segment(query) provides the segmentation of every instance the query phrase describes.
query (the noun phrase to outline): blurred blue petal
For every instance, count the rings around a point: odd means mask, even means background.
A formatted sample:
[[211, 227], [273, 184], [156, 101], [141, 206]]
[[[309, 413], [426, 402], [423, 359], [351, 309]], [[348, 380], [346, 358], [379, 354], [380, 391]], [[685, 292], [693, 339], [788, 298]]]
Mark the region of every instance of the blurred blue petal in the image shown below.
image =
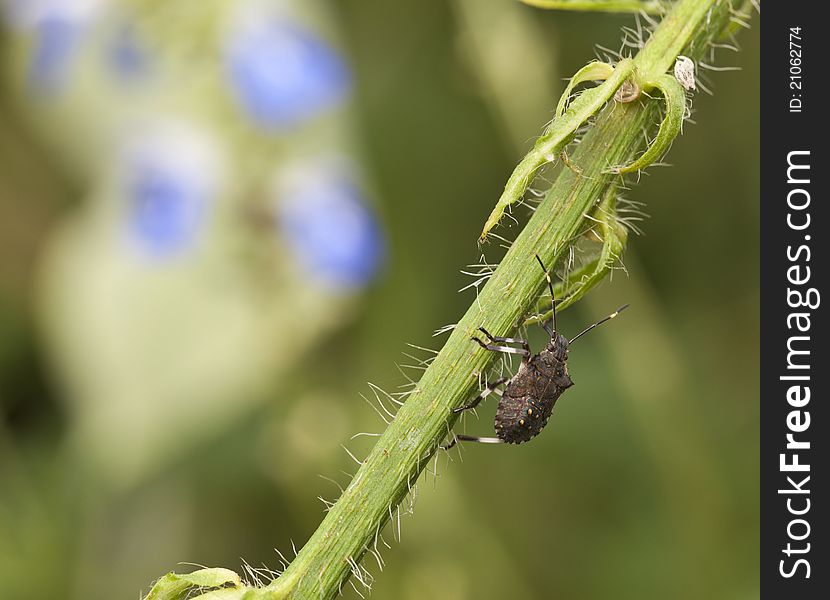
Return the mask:
[[35, 31], [34, 49], [29, 68], [29, 82], [33, 90], [46, 94], [52, 94], [59, 93], [65, 85], [69, 74], [69, 70], [75, 49], [81, 37], [81, 26], [76, 22], [56, 16], [43, 19], [37, 25]]
[[139, 40], [133, 27], [127, 24], [118, 29], [109, 49], [109, 63], [113, 72], [123, 80], [133, 80], [141, 77], [147, 70], [149, 61], [146, 50]]
[[193, 246], [205, 224], [207, 212], [215, 195], [221, 165], [216, 160], [216, 148], [204, 131], [177, 123], [151, 127], [132, 141], [132, 147], [126, 158], [122, 177], [125, 184], [122, 192], [126, 197], [128, 230], [132, 239], [147, 254], [161, 259], [176, 255]]
[[272, 19], [239, 27], [232, 34], [225, 47], [225, 66], [233, 92], [250, 117], [259, 124], [269, 128], [284, 129], [294, 126], [343, 101], [350, 86], [350, 72], [344, 60], [331, 46], [311, 32], [284, 21]]
[[278, 205], [278, 222], [280, 230], [299, 263], [315, 278], [338, 287], [361, 287], [376, 275], [384, 254], [384, 240], [375, 215], [366, 204], [359, 190], [349, 181], [333, 173], [317, 173], [298, 180], [283, 189]]
[[129, 221], [131, 230], [134, 236], [149, 253], [156, 256], [167, 256], [177, 253], [191, 245], [203, 219], [207, 200], [180, 174], [158, 165], [145, 167], [133, 174], [134, 179], [129, 192], [129, 199], [131, 212]]

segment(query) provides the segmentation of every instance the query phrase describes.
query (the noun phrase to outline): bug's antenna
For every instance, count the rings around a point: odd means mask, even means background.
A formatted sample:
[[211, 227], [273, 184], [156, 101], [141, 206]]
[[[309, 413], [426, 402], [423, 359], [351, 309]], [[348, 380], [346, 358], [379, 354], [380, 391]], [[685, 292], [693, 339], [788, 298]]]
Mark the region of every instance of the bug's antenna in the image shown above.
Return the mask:
[[621, 307], [606, 317], [602, 319], [591, 325], [571, 339], [568, 343], [571, 344], [579, 338], [593, 329], [602, 324], [612, 319], [629, 306], [629, 304], [626, 304]]
[[557, 330], [556, 323], [555, 301], [552, 281], [549, 273], [537, 253], [535, 256], [541, 267], [544, 272], [545, 278], [546, 278], [551, 295], [552, 319], [553, 332], [548, 330], [548, 328], [543, 322], [542, 325], [544, 329], [553, 337], [553, 333]]

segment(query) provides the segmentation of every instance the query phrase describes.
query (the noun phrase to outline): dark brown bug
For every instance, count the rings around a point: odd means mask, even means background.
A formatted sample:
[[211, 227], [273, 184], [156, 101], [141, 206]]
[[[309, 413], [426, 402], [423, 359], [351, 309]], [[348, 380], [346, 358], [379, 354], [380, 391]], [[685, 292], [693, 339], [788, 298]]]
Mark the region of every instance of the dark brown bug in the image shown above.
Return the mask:
[[[504, 443], [519, 444], [528, 441], [540, 433], [547, 423], [557, 399], [573, 384], [567, 369], [568, 349], [574, 341], [599, 325], [615, 317], [629, 305], [624, 305], [616, 311], [588, 327], [570, 340], [557, 332], [553, 287], [549, 273], [537, 254], [536, 258], [545, 273], [552, 300], [552, 329], [545, 323], [541, 324], [550, 337], [550, 341], [540, 353], [533, 355], [527, 341], [523, 339], [491, 336], [483, 327], [478, 328], [490, 342], [486, 343], [477, 337], [470, 338], [488, 351], [522, 354], [522, 361], [518, 371], [510, 378], [505, 377], [489, 383], [484, 391], [470, 403], [454, 409], [455, 413], [475, 408], [479, 403], [502, 384], [506, 386], [499, 402], [495, 419], [495, 430], [498, 437], [482, 437], [462, 435], [455, 435], [453, 440], [442, 448], [449, 449], [459, 441], [469, 441], [485, 443]], [[503, 344], [519, 344], [520, 348], [509, 346]]]

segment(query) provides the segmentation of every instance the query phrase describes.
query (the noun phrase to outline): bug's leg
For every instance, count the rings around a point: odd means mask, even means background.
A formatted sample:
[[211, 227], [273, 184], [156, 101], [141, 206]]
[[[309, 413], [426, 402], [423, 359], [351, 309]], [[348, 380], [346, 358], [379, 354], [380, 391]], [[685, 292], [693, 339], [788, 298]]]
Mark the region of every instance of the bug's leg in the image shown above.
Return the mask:
[[507, 346], [502, 346], [491, 344], [486, 344], [476, 337], [472, 337], [471, 339], [476, 342], [482, 347], [487, 350], [505, 353], [521, 354], [524, 362], [532, 355], [528, 349], [520, 348], [515, 348]]
[[453, 440], [448, 443], [439, 445], [439, 449], [444, 450], [448, 450], [452, 448], [457, 444], [458, 440], [457, 436], [453, 436]]
[[476, 442], [480, 443], [499, 444], [505, 443], [504, 440], [497, 437], [483, 437], [471, 436], [459, 434], [454, 436], [452, 441], [448, 444], [439, 446], [442, 450], [448, 450], [455, 446], [460, 441]]
[[[524, 362], [532, 355], [528, 342], [523, 339], [515, 338], [497, 337], [493, 336], [482, 327], [478, 329], [486, 335], [489, 340], [496, 344], [486, 344], [476, 337], [471, 338], [484, 348], [491, 351], [496, 351], [506, 353], [522, 354]], [[499, 345], [505, 343], [516, 343], [521, 345], [522, 349]]]
[[479, 331], [485, 334], [490, 341], [500, 343], [516, 343], [521, 345], [524, 350], [530, 351], [529, 343], [525, 340], [520, 338], [513, 338], [492, 336], [489, 332], [482, 327], [479, 327]]
[[475, 408], [476, 406], [499, 386], [508, 381], [509, 377], [502, 377], [487, 385], [485, 389], [471, 402], [462, 406], [453, 409], [452, 413], [458, 413]]

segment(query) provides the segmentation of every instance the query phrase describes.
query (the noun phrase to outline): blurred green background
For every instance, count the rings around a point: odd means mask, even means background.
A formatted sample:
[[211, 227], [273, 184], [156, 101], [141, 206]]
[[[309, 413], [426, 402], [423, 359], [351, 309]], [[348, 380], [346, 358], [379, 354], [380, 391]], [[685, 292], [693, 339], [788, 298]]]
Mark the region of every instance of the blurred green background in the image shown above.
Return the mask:
[[[332, 500], [346, 483], [355, 465], [340, 445], [362, 457], [373, 439], [352, 434], [381, 431], [383, 423], [361, 395], [372, 395], [367, 380], [391, 392], [406, 381], [395, 366], [429, 355], [406, 344], [438, 349], [443, 340], [432, 331], [458, 319], [475, 297], [460, 269], [479, 260], [478, 234], [514, 164], [550, 117], [566, 78], [595, 55], [595, 43], [615, 49], [631, 16], [547, 12], [500, 0], [316, 2], [78, 2], [78, 11], [9, 1], [0, 43], [0, 598], [135, 598], [165, 571], [190, 569], [185, 563], [241, 569], [241, 562], [274, 569], [308, 538], [323, 516], [321, 497]], [[757, 598], [758, 490], [758, 28], [740, 33], [741, 53], [718, 52], [717, 65], [741, 65], [742, 71], [713, 74], [714, 96], [695, 95], [693, 120], [668, 156], [673, 168], [653, 168], [626, 196], [647, 204], [644, 236], [631, 236], [622, 271], [560, 317], [560, 329], [573, 333], [626, 301], [632, 305], [623, 318], [579, 342], [569, 360], [575, 387], [562, 398], [544, 435], [521, 447], [468, 446], [421, 479], [414, 514], [402, 517], [400, 544], [389, 529], [382, 575], [370, 556], [364, 563], [375, 576], [374, 598]], [[237, 68], [234, 44], [270, 34], [248, 26], [264, 21], [293, 23], [285, 31], [300, 67], [319, 65], [323, 74], [298, 97], [280, 88], [288, 106], [246, 102], [246, 86], [283, 85], [268, 72], [281, 46], [249, 49], [265, 63]], [[195, 192], [152, 193], [148, 226], [116, 150], [172, 118], [177, 124], [160, 126], [163, 150], [149, 152], [196, 176]], [[337, 222], [355, 222], [355, 244], [332, 255], [316, 213], [295, 230], [287, 203], [298, 181], [337, 179], [345, 171], [348, 191]], [[467, 432], [491, 436], [494, 401], [465, 422]], [[166, 201], [204, 197], [191, 212], [165, 214]], [[132, 243], [136, 219], [140, 243], [150, 226], [150, 252]], [[180, 227], [154, 229], [157, 218], [173, 218]], [[203, 138], [219, 150], [200, 162]], [[530, 331], [534, 349], [545, 341], [539, 331]]]

